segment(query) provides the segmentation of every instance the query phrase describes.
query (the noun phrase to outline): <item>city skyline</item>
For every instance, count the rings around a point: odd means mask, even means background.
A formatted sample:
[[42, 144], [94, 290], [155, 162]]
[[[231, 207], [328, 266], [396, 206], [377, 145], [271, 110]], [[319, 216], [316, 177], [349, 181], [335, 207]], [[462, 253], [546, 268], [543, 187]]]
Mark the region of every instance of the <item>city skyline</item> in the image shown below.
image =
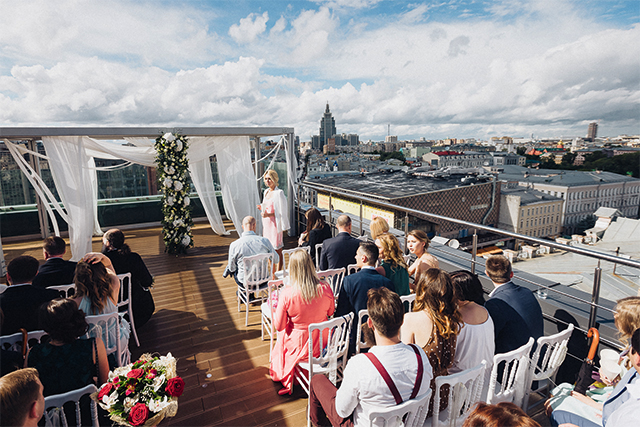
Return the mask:
[[399, 139], [487, 138], [506, 135], [515, 137], [586, 136], [589, 123], [598, 122], [598, 137], [640, 133], [640, 9], [638, 1], [503, 0], [499, 1], [397, 2], [375, 0], [257, 1], [115, 1], [104, 3], [85, 1], [14, 1], [0, 0], [0, 122], [5, 126], [293, 126], [303, 142], [318, 132], [319, 119], [328, 100], [340, 132], [359, 134], [361, 140], [384, 140], [388, 124]]

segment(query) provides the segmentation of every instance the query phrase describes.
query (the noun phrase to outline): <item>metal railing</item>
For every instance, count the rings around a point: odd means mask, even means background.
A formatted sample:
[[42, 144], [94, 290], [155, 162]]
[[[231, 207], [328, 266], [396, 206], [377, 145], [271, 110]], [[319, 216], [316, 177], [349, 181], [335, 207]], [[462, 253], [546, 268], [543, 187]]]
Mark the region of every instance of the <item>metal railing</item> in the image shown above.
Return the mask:
[[[546, 239], [529, 236], [492, 227], [405, 207], [331, 186], [302, 182], [298, 189], [298, 196], [301, 188], [306, 188], [314, 191], [328, 194], [330, 207], [333, 195], [360, 200], [360, 235], [363, 235], [363, 204], [367, 203], [377, 207], [384, 208], [404, 213], [404, 227], [405, 249], [408, 232], [409, 215], [425, 218], [432, 220], [445, 221], [457, 224], [473, 230], [470, 266], [471, 271], [475, 273], [478, 262], [477, 258], [478, 240], [478, 231], [483, 231], [537, 244], [597, 259], [598, 264], [594, 271], [594, 281], [591, 294], [591, 299], [587, 300], [560, 290], [554, 287], [548, 286], [519, 277], [519, 279], [537, 286], [546, 292], [551, 292], [582, 303], [588, 304], [590, 308], [588, 323], [588, 328], [595, 327], [598, 309], [615, 312], [609, 308], [599, 304], [602, 274], [601, 261], [605, 261], [640, 269], [640, 262], [634, 260], [579, 247], [571, 246]], [[329, 218], [331, 223], [335, 213], [329, 209]], [[615, 346], [613, 342], [606, 343]], [[468, 261], [465, 257], [460, 258]]]

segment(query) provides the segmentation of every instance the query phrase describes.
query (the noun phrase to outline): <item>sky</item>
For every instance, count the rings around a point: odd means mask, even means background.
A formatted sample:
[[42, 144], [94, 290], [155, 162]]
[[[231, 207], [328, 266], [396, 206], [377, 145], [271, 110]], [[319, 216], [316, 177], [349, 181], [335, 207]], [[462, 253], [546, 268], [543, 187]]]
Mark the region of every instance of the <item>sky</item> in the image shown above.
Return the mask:
[[362, 141], [383, 139], [388, 131], [402, 139], [521, 137], [586, 136], [589, 122], [599, 122], [598, 135], [640, 134], [640, 0], [462, 0], [414, 2], [376, 0], [250, 1], [170, 1], [0, 0], [0, 126], [151, 126], [166, 127], [209, 126], [293, 126], [302, 142], [319, 133], [319, 123], [328, 101], [339, 133], [358, 133]]

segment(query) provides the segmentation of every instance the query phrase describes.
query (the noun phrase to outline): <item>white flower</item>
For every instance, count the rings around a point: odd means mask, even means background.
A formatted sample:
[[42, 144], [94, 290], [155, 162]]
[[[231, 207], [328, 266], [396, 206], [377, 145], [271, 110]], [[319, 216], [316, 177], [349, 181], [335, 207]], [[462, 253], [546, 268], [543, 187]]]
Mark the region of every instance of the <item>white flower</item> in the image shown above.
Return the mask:
[[170, 197], [167, 197], [166, 202], [169, 206], [173, 206], [174, 202], [174, 198], [172, 196], [168, 196]]
[[173, 221], [173, 225], [174, 227], [178, 227], [184, 225], [184, 223], [182, 219], [179, 218]]
[[165, 188], [171, 188], [173, 184], [173, 180], [171, 178], [167, 177], [166, 177], [163, 183]]
[[168, 400], [168, 396], [163, 396], [165, 397], [161, 400], [150, 400], [148, 406], [149, 406], [149, 410], [155, 413], [162, 411], [165, 408], [170, 405], [171, 401]]
[[175, 169], [173, 167], [169, 166], [165, 166], [164, 169], [165, 173], [171, 175], [175, 173]]
[[113, 381], [114, 378], [118, 376], [126, 376], [127, 373], [132, 369], [130, 365], [123, 367], [119, 367], [109, 372], [109, 381]]
[[187, 196], [185, 196], [184, 200], [184, 204], [185, 206], [189, 206], [190, 202], [190, 198]]
[[175, 140], [176, 139], [174, 135], [171, 133], [165, 133], [163, 136], [163, 137], [167, 142], [171, 142]]
[[183, 246], [187, 246], [189, 245], [191, 240], [189, 236], [187, 235], [185, 235], [182, 240], [182, 242], [181, 242]]
[[128, 411], [138, 402], [138, 398], [125, 397], [125, 398], [123, 402], [125, 409], [126, 412], [130, 412]]
[[102, 401], [105, 405], [109, 408], [118, 401], [118, 391], [114, 390], [111, 394], [107, 396], [108, 395], [103, 396]]
[[165, 381], [166, 379], [165, 375], [163, 374], [161, 375], [156, 377], [153, 381], [153, 388], [154, 392], [157, 392]]
[[183, 147], [183, 144], [181, 140], [179, 138], [176, 142], [176, 146], [177, 146], [176, 150], [178, 151], [182, 151]]
[[176, 191], [181, 191], [183, 187], [183, 184], [179, 181], [175, 181], [174, 183], [174, 187]]

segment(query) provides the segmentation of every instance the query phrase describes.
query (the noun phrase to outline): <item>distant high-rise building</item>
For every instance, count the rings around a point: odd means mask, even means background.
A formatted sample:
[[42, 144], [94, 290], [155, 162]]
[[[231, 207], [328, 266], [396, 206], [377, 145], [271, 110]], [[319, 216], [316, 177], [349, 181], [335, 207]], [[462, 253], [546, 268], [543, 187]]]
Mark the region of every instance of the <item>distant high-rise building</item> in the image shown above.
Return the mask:
[[329, 141], [327, 140], [337, 134], [335, 123], [335, 120], [332, 115], [330, 111], [328, 102], [327, 102], [325, 111], [323, 117], [321, 121], [319, 132], [319, 136], [320, 150]]
[[317, 135], [313, 135], [312, 138], [312, 143], [311, 145], [312, 149], [321, 149], [322, 147], [320, 144], [320, 137]]
[[385, 142], [388, 143], [393, 142], [393, 143], [397, 142], [397, 136], [393, 135], [387, 135], [385, 138]]
[[352, 146], [356, 146], [359, 145], [359, 136], [356, 134], [348, 134], [346, 139], [348, 140], [348, 145]]
[[588, 133], [587, 138], [589, 138], [592, 140], [594, 140], [597, 136], [597, 132], [598, 126], [597, 122], [592, 122], [591, 124], [590, 122], [588, 129]]

